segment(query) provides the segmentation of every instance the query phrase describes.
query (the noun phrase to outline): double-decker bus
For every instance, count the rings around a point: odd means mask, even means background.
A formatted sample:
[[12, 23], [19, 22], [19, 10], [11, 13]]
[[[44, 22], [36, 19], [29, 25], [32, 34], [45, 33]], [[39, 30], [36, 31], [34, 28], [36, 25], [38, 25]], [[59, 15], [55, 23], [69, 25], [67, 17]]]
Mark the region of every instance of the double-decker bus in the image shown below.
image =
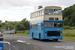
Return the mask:
[[62, 8], [58, 6], [47, 6], [31, 13], [30, 16], [30, 36], [33, 38], [40, 39], [38, 40], [48, 39], [52, 39], [56, 41], [58, 41], [58, 39], [63, 39], [63, 29], [62, 25], [63, 27], [62, 13]]

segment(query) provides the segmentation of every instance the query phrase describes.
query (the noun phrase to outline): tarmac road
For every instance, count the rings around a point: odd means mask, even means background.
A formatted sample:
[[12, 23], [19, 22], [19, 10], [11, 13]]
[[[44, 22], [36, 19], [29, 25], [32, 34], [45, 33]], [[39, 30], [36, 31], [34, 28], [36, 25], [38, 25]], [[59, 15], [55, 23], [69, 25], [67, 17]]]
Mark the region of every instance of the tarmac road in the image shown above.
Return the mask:
[[[30, 44], [28, 44], [24, 42], [23, 43], [19, 40], [17, 41], [13, 39], [7, 39], [3, 40], [6, 41], [10, 42], [10, 50], [37, 50], [39, 49], [35, 48], [36, 47]], [[4, 49], [2, 50], [9, 50], [9, 45], [6, 43], [4, 43]]]
[[44, 40], [46, 41], [35, 40], [30, 37], [22, 36], [9, 35], [4, 35], [4, 39], [8, 39], [7, 40], [11, 39], [13, 43], [13, 39], [16, 41], [20, 40], [22, 43], [25, 42], [28, 44], [31, 44], [38, 47], [39, 49], [40, 50], [75, 50], [75, 42], [63, 40], [58, 40], [60, 41], [56, 42], [52, 40]]

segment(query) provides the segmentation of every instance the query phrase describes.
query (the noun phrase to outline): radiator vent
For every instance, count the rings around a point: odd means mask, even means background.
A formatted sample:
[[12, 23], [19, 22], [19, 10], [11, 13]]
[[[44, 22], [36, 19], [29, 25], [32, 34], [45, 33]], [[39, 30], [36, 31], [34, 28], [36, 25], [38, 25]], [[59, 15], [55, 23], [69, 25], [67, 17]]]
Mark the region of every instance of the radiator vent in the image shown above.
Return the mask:
[[60, 36], [60, 31], [48, 31], [47, 34], [48, 32], [47, 36]]

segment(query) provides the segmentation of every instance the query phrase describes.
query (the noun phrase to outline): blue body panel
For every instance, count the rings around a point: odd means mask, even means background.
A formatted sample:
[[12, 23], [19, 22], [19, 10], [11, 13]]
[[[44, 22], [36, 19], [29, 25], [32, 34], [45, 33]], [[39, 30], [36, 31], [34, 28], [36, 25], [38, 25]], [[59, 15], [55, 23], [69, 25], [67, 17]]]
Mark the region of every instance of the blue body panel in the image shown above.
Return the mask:
[[[63, 32], [63, 28], [44, 28], [44, 21], [45, 22], [64, 22], [61, 20], [46, 20], [38, 22], [30, 23], [30, 25], [37, 24], [38, 24], [38, 29], [30, 29], [30, 35], [32, 38], [32, 32], [34, 34], [33, 37], [34, 38], [40, 39], [39, 38], [39, 33], [41, 33], [41, 39], [63, 39], [63, 34], [62, 36]], [[60, 31], [60, 36], [45, 36], [45, 32], [47, 32], [48, 31]], [[41, 26], [43, 26], [43, 29], [41, 29]], [[41, 24], [42, 22], [43, 24]], [[61, 34], [61, 32], [62, 32], [62, 33]]]
[[0, 43], [0, 50], [3, 50], [3, 43]]

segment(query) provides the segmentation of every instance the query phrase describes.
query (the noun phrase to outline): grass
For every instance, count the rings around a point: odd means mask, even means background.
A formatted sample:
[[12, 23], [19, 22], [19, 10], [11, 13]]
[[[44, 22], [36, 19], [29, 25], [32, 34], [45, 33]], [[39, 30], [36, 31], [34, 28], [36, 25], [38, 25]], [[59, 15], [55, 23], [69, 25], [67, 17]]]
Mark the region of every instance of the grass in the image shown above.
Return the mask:
[[63, 37], [63, 40], [74, 41], [75, 41], [75, 37]]
[[66, 37], [75, 37], [75, 29], [65, 29], [67, 30], [63, 30], [63, 36]]
[[67, 30], [63, 30], [63, 40], [75, 41], [75, 29], [65, 29]]

